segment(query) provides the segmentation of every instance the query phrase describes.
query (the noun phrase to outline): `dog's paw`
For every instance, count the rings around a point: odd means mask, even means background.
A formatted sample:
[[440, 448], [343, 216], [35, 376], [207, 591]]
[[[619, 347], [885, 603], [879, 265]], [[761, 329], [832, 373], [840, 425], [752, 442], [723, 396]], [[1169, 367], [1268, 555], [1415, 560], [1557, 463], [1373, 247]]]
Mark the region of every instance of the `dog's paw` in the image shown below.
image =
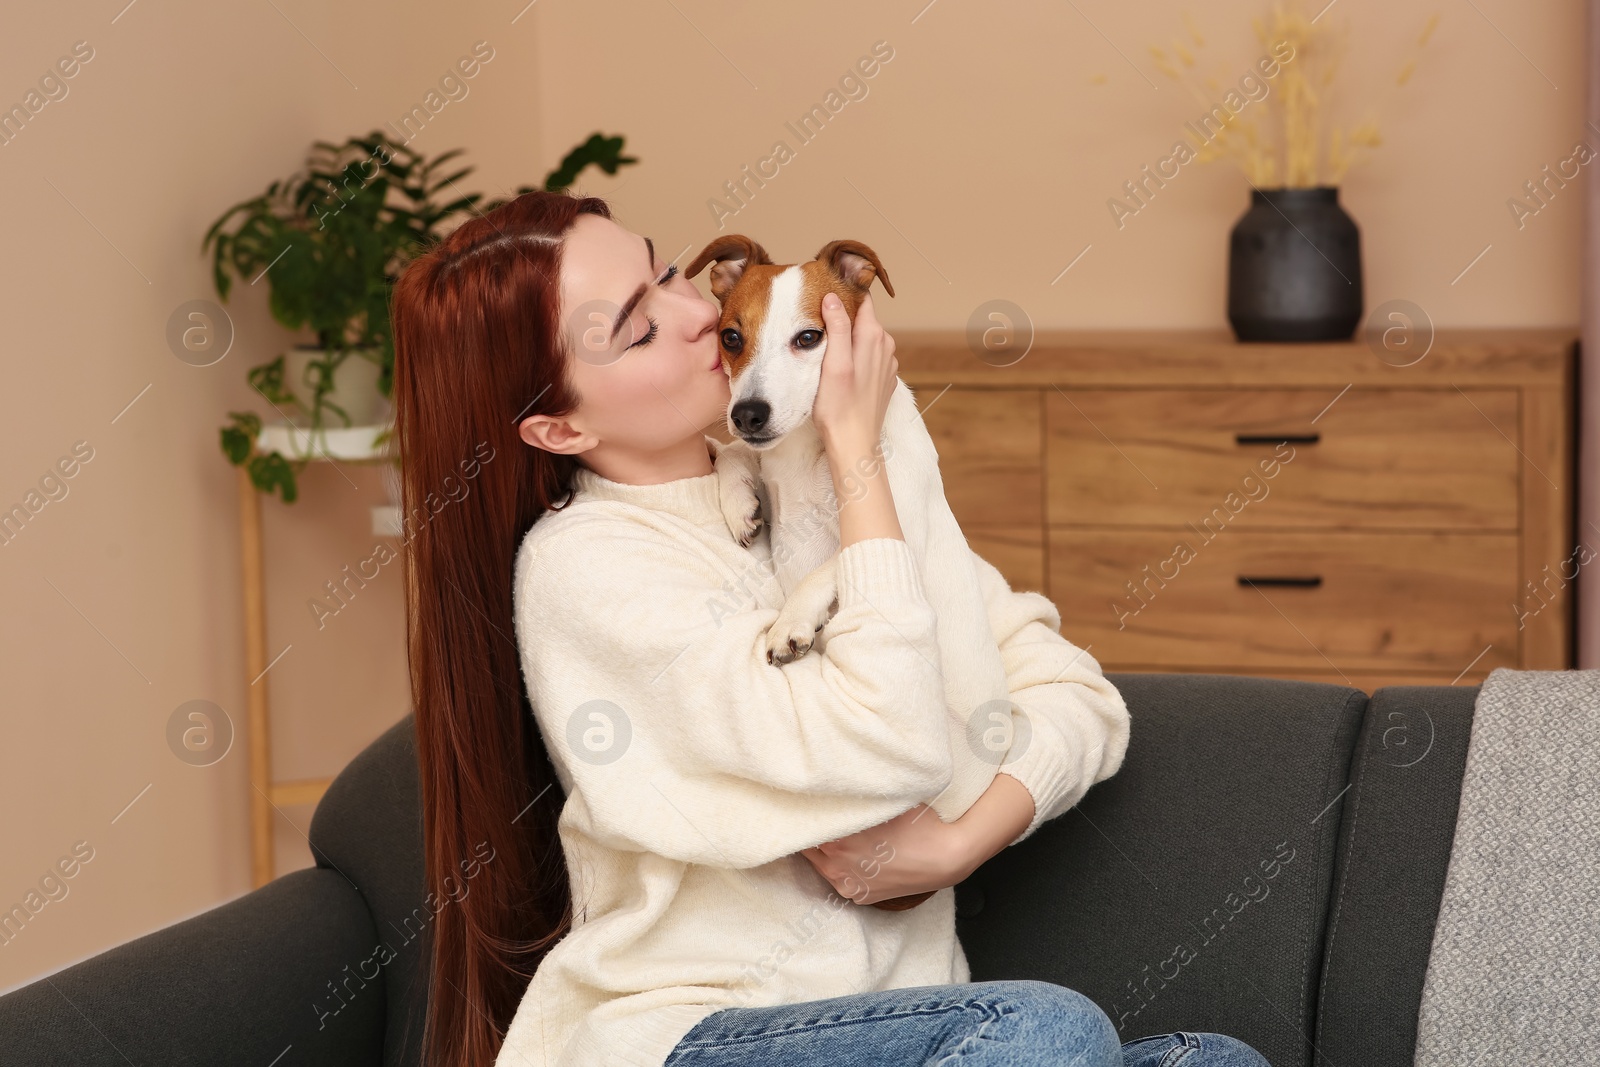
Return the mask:
[[741, 546], [749, 548], [764, 521], [760, 513], [759, 501], [755, 500], [752, 489], [750, 501], [743, 501], [735, 492], [733, 500], [724, 497], [722, 505], [724, 518], [730, 531]]
[[802, 635], [777, 632], [779, 628], [775, 627], [766, 634], [766, 659], [769, 664], [781, 665], [792, 662], [804, 656], [813, 646], [816, 630]]
[[791, 603], [786, 605], [766, 634], [767, 659], [769, 663], [785, 664], [801, 658], [810, 651], [816, 642], [818, 634], [826, 623], [826, 617], [818, 621], [812, 613], [794, 610], [795, 606]]
[[717, 450], [715, 466], [720, 507], [726, 524], [733, 537], [744, 547], [750, 546], [763, 522], [756, 487], [759, 476], [759, 455], [746, 445], [738, 441], [723, 445]]
[[766, 635], [767, 656], [769, 662], [786, 663], [800, 658], [812, 649], [830, 618], [837, 603], [836, 597], [829, 596], [831, 603], [820, 605], [818, 593], [826, 595], [828, 591], [815, 581], [792, 593]]

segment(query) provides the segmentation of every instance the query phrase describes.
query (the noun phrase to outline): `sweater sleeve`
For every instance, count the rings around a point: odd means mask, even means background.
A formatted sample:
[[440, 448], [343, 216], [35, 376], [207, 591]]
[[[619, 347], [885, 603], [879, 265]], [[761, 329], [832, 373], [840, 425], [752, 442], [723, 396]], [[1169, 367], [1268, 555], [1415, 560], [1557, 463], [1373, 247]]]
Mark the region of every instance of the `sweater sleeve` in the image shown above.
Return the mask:
[[754, 557], [750, 575], [732, 575], [726, 564], [642, 526], [587, 521], [538, 543], [519, 567], [516, 597], [518, 643], [531, 705], [568, 795], [569, 817], [605, 847], [723, 868], [754, 867], [885, 821], [945, 789], [953, 774], [933, 613], [906, 542], [884, 537], [855, 542], [837, 556], [838, 605], [825, 646], [783, 666], [767, 662], [761, 639], [779, 612], [752, 603], [729, 610], [740, 580], [761, 580]]
[[1025, 738], [1024, 746], [997, 769], [1020, 780], [1035, 801], [1035, 817], [1011, 845], [1031, 835], [1041, 824], [1073, 807], [1091, 786], [1119, 770], [1128, 744], [1130, 717], [1121, 694], [1104, 676], [1096, 659], [1060, 635], [1060, 615], [1053, 602], [1038, 592], [1014, 592], [998, 570], [974, 551], [973, 558], [994, 633], [1000, 647], [1011, 699], [1027, 715], [1028, 731], [1014, 731], [1013, 747]]

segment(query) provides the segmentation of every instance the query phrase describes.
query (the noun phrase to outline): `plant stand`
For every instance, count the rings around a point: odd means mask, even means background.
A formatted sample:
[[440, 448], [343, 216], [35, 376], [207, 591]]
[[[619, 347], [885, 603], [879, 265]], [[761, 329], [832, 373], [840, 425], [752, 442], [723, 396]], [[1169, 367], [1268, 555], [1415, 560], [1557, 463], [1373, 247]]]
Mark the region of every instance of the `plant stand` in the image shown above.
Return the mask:
[[[285, 805], [316, 804], [333, 779], [274, 780], [271, 750], [271, 713], [267, 673], [269, 668], [264, 569], [264, 551], [260, 499], [262, 495], [251, 480], [247, 465], [237, 469], [239, 487], [243, 605], [245, 628], [245, 669], [249, 763], [252, 885], [259, 888], [275, 876], [273, 812]], [[361, 463], [386, 462], [388, 458], [372, 441], [385, 426], [365, 426], [326, 431], [319, 438], [319, 448], [312, 454], [306, 432], [281, 423], [264, 426], [256, 443], [259, 451], [277, 450], [287, 456]], [[373, 534], [391, 535], [398, 524], [398, 505], [372, 507]]]

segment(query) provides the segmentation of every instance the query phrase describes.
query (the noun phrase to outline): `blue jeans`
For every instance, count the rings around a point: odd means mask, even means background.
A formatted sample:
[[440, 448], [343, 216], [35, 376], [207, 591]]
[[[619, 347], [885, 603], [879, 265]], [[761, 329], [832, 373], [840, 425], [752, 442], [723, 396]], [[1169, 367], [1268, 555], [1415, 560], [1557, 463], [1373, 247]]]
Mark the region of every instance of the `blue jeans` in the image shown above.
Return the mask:
[[778, 1006], [722, 1008], [703, 1019], [682, 1038], [663, 1067], [904, 1067], [959, 1064], [964, 1067], [1246, 1067], [1269, 1067], [1267, 1060], [1244, 1042], [1218, 1034], [1183, 1032], [1147, 1037], [1119, 1045], [1115, 1024], [1091, 999], [1069, 988], [1042, 981], [1012, 980], [890, 989]]

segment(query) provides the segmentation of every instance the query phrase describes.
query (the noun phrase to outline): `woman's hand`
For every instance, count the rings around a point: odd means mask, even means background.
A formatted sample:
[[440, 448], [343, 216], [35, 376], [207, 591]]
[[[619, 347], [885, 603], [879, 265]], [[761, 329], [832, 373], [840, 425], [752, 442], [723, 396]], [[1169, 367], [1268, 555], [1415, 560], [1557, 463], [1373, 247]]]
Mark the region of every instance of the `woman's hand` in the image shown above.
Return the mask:
[[1036, 812], [1032, 796], [1019, 780], [1001, 771], [974, 804], [953, 823], [945, 823], [924, 803], [884, 823], [801, 852], [841, 895], [864, 905], [891, 898], [941, 889], [958, 883], [1019, 836], [1031, 822]]
[[862, 906], [896, 897], [935, 890], [956, 884], [972, 872], [968, 864], [971, 851], [959, 821], [945, 824], [927, 804], [921, 804], [888, 821], [846, 837], [801, 851], [839, 894]]
[[887, 407], [898, 385], [894, 343], [875, 317], [870, 295], [864, 295], [852, 322], [837, 294], [830, 292], [823, 297], [822, 312], [827, 336], [818, 389], [813, 404], [812, 419], [822, 439], [838, 503], [840, 550], [869, 538], [904, 539], [888, 479], [881, 442]]
[[870, 294], [864, 295], [852, 321], [837, 294], [826, 293], [821, 304], [828, 345], [823, 357], [818, 390], [813, 403], [812, 418], [830, 458], [842, 454], [853, 458], [858, 453], [871, 453], [877, 449], [889, 400], [896, 388], [898, 367], [893, 340], [876, 317]]

